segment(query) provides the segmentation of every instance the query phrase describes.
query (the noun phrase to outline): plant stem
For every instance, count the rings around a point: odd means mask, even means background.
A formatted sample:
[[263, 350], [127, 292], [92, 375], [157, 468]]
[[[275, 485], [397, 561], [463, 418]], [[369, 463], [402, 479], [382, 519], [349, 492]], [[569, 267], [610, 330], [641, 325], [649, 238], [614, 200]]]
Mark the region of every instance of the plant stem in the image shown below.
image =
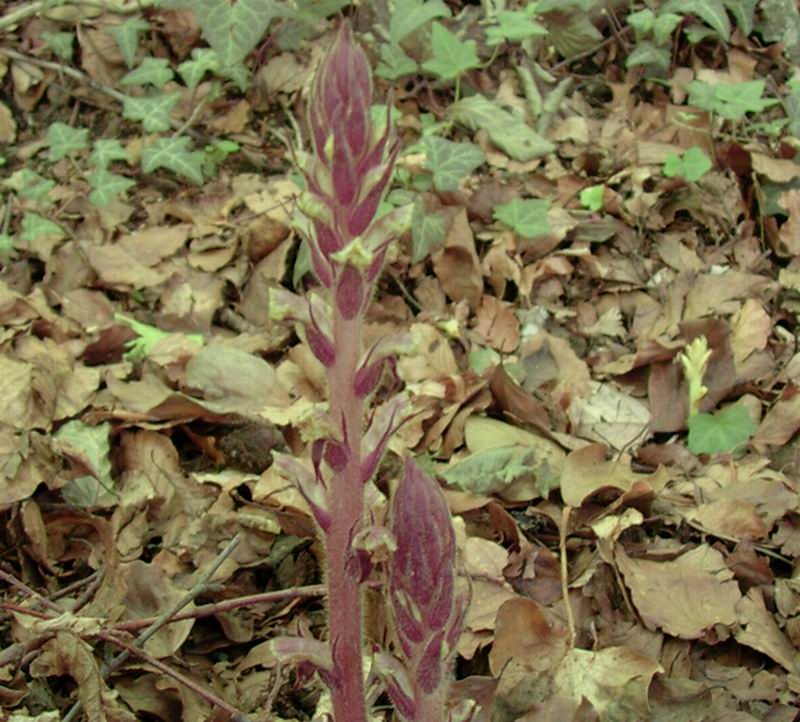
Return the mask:
[[332, 703], [336, 722], [367, 722], [363, 674], [362, 631], [362, 607], [360, 573], [353, 548], [353, 540], [362, 527], [364, 512], [364, 487], [360, 473], [363, 426], [363, 401], [354, 394], [353, 385], [360, 356], [362, 319], [360, 313], [350, 320], [344, 319], [334, 302], [333, 307], [333, 337], [337, 359], [328, 372], [331, 418], [342, 431], [348, 450], [348, 460], [343, 470], [332, 478], [330, 492], [331, 513], [336, 522], [331, 528], [326, 541], [330, 644], [333, 663]]

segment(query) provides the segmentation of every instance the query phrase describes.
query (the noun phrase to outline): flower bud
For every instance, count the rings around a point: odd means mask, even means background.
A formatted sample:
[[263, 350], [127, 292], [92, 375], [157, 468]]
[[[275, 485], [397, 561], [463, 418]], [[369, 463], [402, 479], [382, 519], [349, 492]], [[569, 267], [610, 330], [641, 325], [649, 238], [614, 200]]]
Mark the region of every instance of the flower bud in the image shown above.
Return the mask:
[[417, 696], [417, 703], [421, 704], [421, 697], [444, 699], [454, 650], [449, 641], [456, 637], [462, 622], [463, 604], [456, 598], [455, 583], [456, 547], [455, 536], [446, 502], [436, 482], [407, 459], [402, 478], [391, 499], [391, 531], [396, 540], [397, 548], [388, 566], [389, 574], [388, 595], [398, 637]]

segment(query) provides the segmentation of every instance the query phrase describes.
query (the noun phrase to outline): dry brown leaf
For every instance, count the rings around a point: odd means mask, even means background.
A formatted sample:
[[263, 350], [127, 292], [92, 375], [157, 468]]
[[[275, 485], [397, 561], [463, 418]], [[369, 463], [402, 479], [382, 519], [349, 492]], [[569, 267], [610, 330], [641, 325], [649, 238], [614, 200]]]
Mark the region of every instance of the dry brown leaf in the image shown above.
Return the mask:
[[618, 566], [631, 593], [632, 600], [645, 625], [650, 629], [661, 629], [671, 635], [686, 639], [697, 639], [717, 624], [731, 626], [737, 622], [736, 607], [741, 598], [738, 585], [727, 568], [719, 552], [713, 552], [718, 564], [715, 572], [696, 569], [695, 559], [685, 555], [673, 561], [661, 562], [632, 558], [627, 555], [621, 545], [617, 545], [615, 555]]
[[738, 618], [741, 628], [735, 632], [735, 636], [738, 641], [767, 655], [780, 664], [790, 673], [797, 674], [800, 669], [800, 653], [789, 641], [779, 628], [771, 612], [767, 610], [761, 590], [757, 588], [751, 588], [745, 597], [740, 600], [737, 606]]
[[669, 475], [664, 468], [653, 474], [643, 474], [632, 471], [629, 464], [622, 461], [606, 460], [608, 448], [602, 444], [590, 444], [567, 455], [562, 472], [560, 488], [562, 498], [567, 506], [580, 507], [583, 502], [593, 494], [604, 489], [609, 489], [628, 492], [638, 485], [656, 492], [660, 491], [668, 481]]

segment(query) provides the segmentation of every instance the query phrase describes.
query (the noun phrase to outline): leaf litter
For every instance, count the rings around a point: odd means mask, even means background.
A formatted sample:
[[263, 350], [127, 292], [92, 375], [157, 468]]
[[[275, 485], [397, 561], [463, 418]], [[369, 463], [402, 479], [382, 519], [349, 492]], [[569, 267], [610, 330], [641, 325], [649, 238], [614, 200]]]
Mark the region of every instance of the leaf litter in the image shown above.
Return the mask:
[[[416, 414], [394, 434], [371, 496], [376, 519], [386, 516], [385, 485], [399, 473], [399, 454], [411, 452], [444, 480], [470, 596], [453, 695], [489, 701], [482, 720], [792, 720], [800, 692], [800, 542], [797, 435], [800, 424], [800, 357], [796, 342], [800, 208], [795, 130], [778, 141], [748, 124], [782, 118], [764, 88], [787, 80], [774, 68], [781, 51], [734, 26], [731, 42], [680, 43], [664, 77], [652, 83], [620, 58], [632, 46], [614, 18], [548, 14], [549, 42], [569, 61], [545, 65], [534, 83], [499, 46], [493, 64], [481, 65], [472, 36], [462, 43], [445, 3], [416, 3], [426, 14], [390, 21], [378, 68], [396, 98], [408, 154], [399, 161], [420, 206], [414, 232], [397, 244], [369, 314], [368, 341], [407, 330], [418, 348], [398, 361], [394, 383], [410, 395]], [[325, 709], [319, 685], [272, 655], [268, 641], [279, 635], [324, 637], [320, 552], [307, 503], [272, 467], [272, 450], [299, 456], [321, 430], [319, 410], [326, 398], [322, 369], [297, 328], [268, 316], [268, 290], [285, 284], [312, 293], [296, 228], [295, 112], [303, 83], [335, 23], [320, 22], [312, 35], [285, 20], [285, 43], [253, 51], [254, 81], [217, 91], [196, 66], [185, 66], [184, 86], [151, 66], [167, 94], [158, 105], [128, 105], [125, 120], [144, 119], [147, 133], [184, 125], [207, 140], [227, 135], [240, 150], [232, 157], [189, 151], [188, 136], [156, 139], [119, 130], [122, 119], [102, 89], [121, 92], [138, 51], [126, 11], [98, 13], [76, 34], [81, 82], [60, 77], [52, 67], [0, 52], [7, 96], [0, 102], [0, 130], [13, 244], [0, 273], [0, 431], [3, 615], [0, 625], [0, 706], [15, 720], [60, 720], [77, 700], [89, 720], [183, 719], [307, 720]], [[688, 383], [678, 357], [700, 335], [710, 348], [700, 412], [747, 418], [756, 431], [731, 451], [694, 455], [687, 447]], [[195, 64], [210, 17], [167, 1], [157, 13], [160, 31], [144, 40], [148, 52]], [[80, 16], [77, 3], [73, 19], [28, 14], [20, 24], [0, 25], [4, 43], [21, 49]], [[101, 175], [111, 193], [100, 197], [74, 163], [88, 152], [89, 135], [73, 132], [76, 114], [92, 130], [97, 169], [112, 163], [125, 182]], [[470, 85], [471, 93], [456, 100], [447, 84], [391, 82], [397, 62]], [[723, 5], [691, 3], [695, 17], [727, 40], [732, 29]], [[461, 42], [450, 58], [425, 55], [423, 26], [432, 19], [437, 42]], [[370, 589], [368, 628], [376, 640], [388, 634], [381, 596]], [[452, 125], [448, 140], [426, 132], [431, 121]], [[369, 31], [382, 18], [356, 14], [356, 30]], [[766, 9], [761, 39], [780, 40]], [[240, 50], [222, 37], [223, 54], [235, 65]], [[797, 101], [789, 82], [784, 106]]]

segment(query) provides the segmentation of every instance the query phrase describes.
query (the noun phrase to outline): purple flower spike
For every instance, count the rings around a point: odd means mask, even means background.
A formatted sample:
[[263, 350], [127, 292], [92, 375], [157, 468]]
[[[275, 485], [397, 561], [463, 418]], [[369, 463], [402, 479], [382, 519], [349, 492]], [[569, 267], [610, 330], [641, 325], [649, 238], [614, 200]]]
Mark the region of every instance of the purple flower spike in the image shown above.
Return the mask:
[[415, 692], [413, 720], [443, 719], [443, 707], [450, 678], [450, 668], [455, 651], [449, 642], [456, 639], [461, 627], [463, 606], [455, 591], [456, 542], [448, 508], [443, 495], [435, 481], [416, 466], [411, 460], [407, 460], [402, 478], [391, 499], [391, 531], [396, 540], [397, 548], [389, 564], [388, 595], [405, 667], [409, 673]]

